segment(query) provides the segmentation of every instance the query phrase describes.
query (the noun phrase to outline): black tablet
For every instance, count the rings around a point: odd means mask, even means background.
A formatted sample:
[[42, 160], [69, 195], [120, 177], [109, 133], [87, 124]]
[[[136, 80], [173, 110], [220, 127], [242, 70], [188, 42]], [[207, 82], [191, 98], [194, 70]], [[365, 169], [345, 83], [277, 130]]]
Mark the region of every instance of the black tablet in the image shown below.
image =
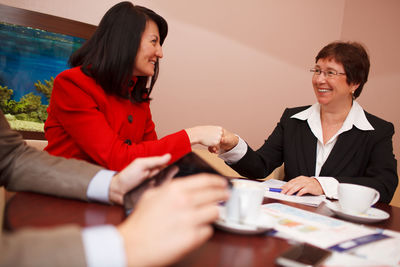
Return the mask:
[[124, 195], [124, 206], [126, 214], [129, 215], [138, 201], [142, 194], [150, 187], [158, 186], [162, 184], [170, 175], [169, 174], [175, 172], [172, 178], [177, 178], [195, 174], [200, 173], [209, 173], [222, 175], [210, 165], [203, 159], [193, 152], [190, 152], [175, 162], [163, 169], [156, 175], [150, 178], [145, 180], [140, 184]]

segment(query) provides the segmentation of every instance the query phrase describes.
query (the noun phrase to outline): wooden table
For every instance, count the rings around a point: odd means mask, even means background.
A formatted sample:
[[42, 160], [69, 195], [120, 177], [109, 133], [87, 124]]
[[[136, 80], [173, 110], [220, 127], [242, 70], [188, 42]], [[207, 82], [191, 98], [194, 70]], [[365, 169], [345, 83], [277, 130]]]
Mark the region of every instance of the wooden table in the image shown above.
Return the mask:
[[[48, 196], [32, 193], [18, 193], [11, 198], [6, 207], [6, 215], [5, 226], [10, 230], [17, 230], [24, 227], [31, 226], [41, 228], [55, 226], [68, 223], [74, 223], [83, 226], [92, 226], [102, 224], [119, 224], [125, 217], [123, 208], [119, 206], [109, 206], [96, 203], [90, 203]], [[262, 234], [258, 235], [239, 235], [226, 232], [216, 229], [212, 238], [198, 249], [189, 254], [174, 266], [227, 266], [231, 267], [238, 266], [274, 266], [275, 258], [290, 246], [285, 240], [266, 236]], [[376, 207], [386, 211], [391, 215], [389, 219], [379, 223], [369, 225], [399, 231], [400, 231], [400, 208], [390, 206], [379, 202]], [[328, 209], [319, 209], [297, 204], [269, 199], [265, 199], [264, 203], [280, 202], [295, 207], [328, 215]], [[169, 242], [160, 240], [160, 242]]]

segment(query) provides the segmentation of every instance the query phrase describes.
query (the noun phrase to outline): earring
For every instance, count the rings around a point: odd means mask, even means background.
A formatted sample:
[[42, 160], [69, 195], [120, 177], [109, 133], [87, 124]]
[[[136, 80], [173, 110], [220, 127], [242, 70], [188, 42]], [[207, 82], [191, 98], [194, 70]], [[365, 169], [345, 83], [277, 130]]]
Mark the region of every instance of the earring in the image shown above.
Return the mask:
[[351, 92], [352, 96], [352, 100], [355, 100], [354, 91]]

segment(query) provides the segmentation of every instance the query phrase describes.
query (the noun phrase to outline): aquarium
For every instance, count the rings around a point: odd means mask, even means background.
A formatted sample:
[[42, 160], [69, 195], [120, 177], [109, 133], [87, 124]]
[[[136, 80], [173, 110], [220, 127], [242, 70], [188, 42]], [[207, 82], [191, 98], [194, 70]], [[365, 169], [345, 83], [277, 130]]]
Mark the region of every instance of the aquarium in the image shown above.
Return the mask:
[[43, 132], [43, 124], [47, 117], [46, 111], [50, 98], [54, 78], [61, 72], [68, 68], [68, 60], [71, 54], [82, 45], [95, 29], [95, 26], [62, 18], [26, 10], [0, 5], [0, 106], [12, 128], [17, 130]]

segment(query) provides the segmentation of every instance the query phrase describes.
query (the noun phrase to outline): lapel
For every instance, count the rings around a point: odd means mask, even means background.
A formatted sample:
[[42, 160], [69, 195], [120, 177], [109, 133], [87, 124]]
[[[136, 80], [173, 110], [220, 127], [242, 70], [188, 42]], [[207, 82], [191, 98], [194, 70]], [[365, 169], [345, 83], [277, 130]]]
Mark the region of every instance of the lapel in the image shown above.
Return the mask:
[[[296, 143], [300, 144], [297, 150], [298, 156], [298, 160], [304, 162], [299, 162], [299, 166], [302, 175], [311, 176], [315, 176], [315, 168], [316, 152], [317, 138], [313, 134], [306, 121], [302, 125], [303, 129], [299, 133], [301, 141]], [[301, 166], [305, 166], [305, 168]]]
[[330, 154], [321, 169], [320, 176], [330, 176], [334, 177], [341, 173], [343, 169], [347, 166], [354, 156], [362, 142], [363, 131], [359, 131], [354, 127], [350, 130], [341, 134], [338, 138]]

